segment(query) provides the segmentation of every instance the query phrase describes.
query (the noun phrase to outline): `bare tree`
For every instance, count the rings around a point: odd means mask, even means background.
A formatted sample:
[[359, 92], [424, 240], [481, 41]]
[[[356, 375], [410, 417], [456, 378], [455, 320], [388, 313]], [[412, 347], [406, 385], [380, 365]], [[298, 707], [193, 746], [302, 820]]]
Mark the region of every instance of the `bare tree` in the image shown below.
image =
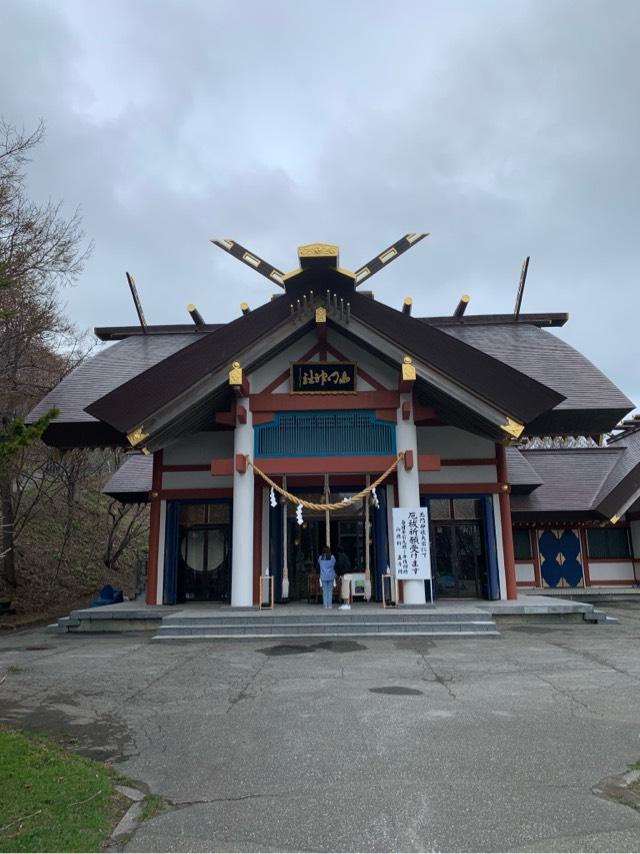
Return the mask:
[[[32, 151], [44, 138], [44, 126], [41, 122], [32, 134], [26, 134], [5, 121], [0, 121], [0, 349], [0, 447], [19, 429], [22, 418], [36, 401], [61, 378], [72, 365], [78, 348], [76, 333], [64, 317], [60, 302], [60, 287], [75, 281], [93, 247], [85, 243], [78, 209], [68, 219], [63, 216], [61, 203], [36, 203], [27, 196], [24, 172]], [[20, 491], [15, 485], [24, 474], [20, 467], [25, 458], [20, 454], [0, 455], [0, 504], [2, 516], [2, 567], [5, 580], [12, 588], [16, 585], [14, 538], [15, 502]], [[20, 441], [25, 445], [30, 436], [23, 433]], [[65, 345], [67, 356], [60, 355]]]

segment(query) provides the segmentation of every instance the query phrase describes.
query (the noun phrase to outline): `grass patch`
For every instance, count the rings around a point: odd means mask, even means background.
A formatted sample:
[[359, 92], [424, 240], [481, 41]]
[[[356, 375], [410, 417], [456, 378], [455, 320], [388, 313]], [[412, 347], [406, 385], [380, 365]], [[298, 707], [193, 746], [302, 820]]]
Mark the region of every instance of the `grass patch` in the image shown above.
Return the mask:
[[164, 799], [160, 795], [154, 794], [150, 794], [145, 796], [142, 802], [142, 807], [140, 816], [142, 821], [145, 821], [165, 811], [167, 805]]
[[109, 767], [77, 755], [67, 753], [47, 738], [0, 728], [0, 852], [62, 851], [66, 852], [85, 851], [101, 851], [116, 822], [130, 803], [113, 788], [119, 777]]

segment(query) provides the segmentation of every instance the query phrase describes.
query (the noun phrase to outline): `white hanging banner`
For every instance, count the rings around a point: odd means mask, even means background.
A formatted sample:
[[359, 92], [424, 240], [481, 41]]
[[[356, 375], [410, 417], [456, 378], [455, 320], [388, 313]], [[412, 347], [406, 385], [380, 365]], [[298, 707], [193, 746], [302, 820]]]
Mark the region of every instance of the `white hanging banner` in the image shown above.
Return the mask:
[[428, 514], [427, 508], [393, 508], [393, 532], [395, 551], [395, 574], [400, 580], [423, 579], [431, 579], [431, 569]]

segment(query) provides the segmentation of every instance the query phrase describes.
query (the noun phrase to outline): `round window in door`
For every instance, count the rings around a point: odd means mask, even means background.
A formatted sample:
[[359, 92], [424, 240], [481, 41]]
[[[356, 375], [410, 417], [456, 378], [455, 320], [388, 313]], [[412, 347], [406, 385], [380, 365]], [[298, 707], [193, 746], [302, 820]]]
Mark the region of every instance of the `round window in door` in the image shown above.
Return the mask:
[[208, 525], [181, 529], [180, 536], [178, 587], [178, 601], [228, 601], [229, 596], [228, 581], [228, 525], [214, 526]]

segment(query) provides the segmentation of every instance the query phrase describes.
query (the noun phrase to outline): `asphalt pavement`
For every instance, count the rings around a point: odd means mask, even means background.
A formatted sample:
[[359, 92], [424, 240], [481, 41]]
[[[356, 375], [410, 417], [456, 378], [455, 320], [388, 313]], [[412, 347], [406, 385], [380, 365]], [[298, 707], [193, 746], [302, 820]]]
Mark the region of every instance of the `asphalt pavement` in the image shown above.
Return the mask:
[[116, 768], [167, 800], [168, 810], [141, 825], [123, 850], [148, 851], [639, 851], [640, 811], [593, 794], [592, 788], [640, 758], [640, 605], [624, 602], [605, 609], [620, 620], [618, 625], [559, 624], [504, 627], [500, 638], [362, 639], [317, 642], [239, 641], [151, 644], [148, 635], [47, 635], [42, 629], [0, 634], [0, 721], [51, 734], [70, 748], [113, 763]]

